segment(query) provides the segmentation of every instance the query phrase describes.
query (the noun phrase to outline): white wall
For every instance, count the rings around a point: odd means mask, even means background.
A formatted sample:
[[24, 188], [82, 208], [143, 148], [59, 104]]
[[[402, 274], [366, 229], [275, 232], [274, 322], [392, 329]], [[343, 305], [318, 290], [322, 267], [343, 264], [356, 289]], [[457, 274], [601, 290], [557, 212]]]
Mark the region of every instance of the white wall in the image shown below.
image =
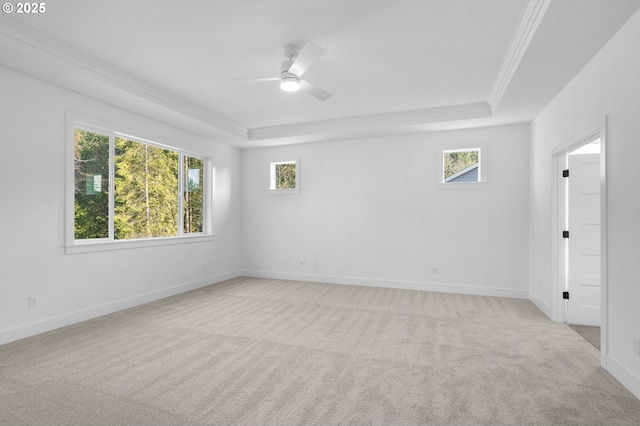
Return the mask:
[[[243, 270], [244, 275], [287, 278], [517, 297], [527, 297], [528, 245], [528, 125], [511, 126], [426, 134], [351, 140], [242, 150]], [[478, 189], [438, 189], [436, 165], [441, 159], [438, 148], [456, 146], [475, 147], [484, 142], [483, 158], [488, 174], [488, 186]], [[301, 162], [301, 194], [267, 195], [269, 162], [299, 158]], [[431, 274], [431, 267], [439, 268], [439, 274]], [[300, 260], [306, 260], [306, 266], [300, 266]]]
[[[27, 77], [0, 67], [0, 136], [2, 143], [2, 165], [0, 169], [0, 180], [3, 184], [0, 213], [0, 344], [44, 331], [238, 275], [240, 270], [239, 174], [240, 154], [238, 150]], [[184, 141], [214, 153], [215, 185], [212, 217], [216, 241], [104, 252], [66, 255], [64, 251], [65, 195], [65, 110], [70, 110], [177, 141]], [[38, 308], [27, 309], [27, 299], [30, 295], [37, 298]]]
[[552, 297], [551, 282], [551, 207], [551, 151], [553, 147], [566, 141], [582, 129], [608, 115], [607, 153], [608, 271], [608, 351], [605, 355], [607, 369], [640, 398], [640, 356], [634, 352], [634, 339], [640, 339], [640, 280], [637, 267], [640, 256], [640, 195], [637, 169], [640, 157], [640, 59], [638, 44], [640, 38], [640, 13], [636, 13], [580, 73], [539, 115], [532, 124], [531, 138], [530, 257], [530, 285], [532, 296], [540, 304], [550, 306]]

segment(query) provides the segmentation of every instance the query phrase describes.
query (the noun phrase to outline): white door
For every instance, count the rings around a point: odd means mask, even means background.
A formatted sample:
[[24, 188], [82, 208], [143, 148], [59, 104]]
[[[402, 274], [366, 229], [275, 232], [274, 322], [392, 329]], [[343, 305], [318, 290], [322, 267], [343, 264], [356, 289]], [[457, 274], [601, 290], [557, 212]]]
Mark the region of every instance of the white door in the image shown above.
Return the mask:
[[568, 243], [568, 272], [567, 276], [569, 295], [567, 314], [567, 323], [574, 324], [600, 326], [601, 314], [601, 307], [600, 216], [600, 154], [569, 154], [568, 209], [569, 236]]

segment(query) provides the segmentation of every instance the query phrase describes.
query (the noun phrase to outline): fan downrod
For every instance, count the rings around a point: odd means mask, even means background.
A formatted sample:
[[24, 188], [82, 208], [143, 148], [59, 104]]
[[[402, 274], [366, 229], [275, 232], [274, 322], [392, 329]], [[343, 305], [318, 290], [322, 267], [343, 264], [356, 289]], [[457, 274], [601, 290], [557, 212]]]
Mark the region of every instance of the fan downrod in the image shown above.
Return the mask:
[[283, 54], [285, 58], [292, 62], [295, 60], [298, 55], [299, 49], [299, 47], [293, 44], [288, 44], [283, 47]]

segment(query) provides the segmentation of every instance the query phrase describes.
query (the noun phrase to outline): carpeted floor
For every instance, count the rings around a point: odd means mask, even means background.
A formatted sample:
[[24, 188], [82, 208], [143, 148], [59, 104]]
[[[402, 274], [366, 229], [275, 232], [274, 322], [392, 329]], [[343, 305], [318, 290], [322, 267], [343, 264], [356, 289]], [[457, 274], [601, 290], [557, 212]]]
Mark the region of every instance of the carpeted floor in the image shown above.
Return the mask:
[[640, 424], [640, 402], [599, 366], [599, 352], [564, 324], [550, 322], [530, 301], [524, 300], [301, 282], [240, 278], [2, 346], [0, 346], [0, 425], [55, 424], [101, 425], [280, 424]]
[[600, 350], [600, 327], [592, 326], [588, 326], [573, 324], [569, 324], [569, 327], [572, 329], [597, 349]]

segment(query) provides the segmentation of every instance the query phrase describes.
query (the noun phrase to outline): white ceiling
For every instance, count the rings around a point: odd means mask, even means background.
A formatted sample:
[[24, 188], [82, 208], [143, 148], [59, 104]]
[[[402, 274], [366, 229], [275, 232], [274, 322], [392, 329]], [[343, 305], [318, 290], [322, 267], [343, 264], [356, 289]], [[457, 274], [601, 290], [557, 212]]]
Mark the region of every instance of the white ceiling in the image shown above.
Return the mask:
[[[136, 0], [60, 0], [46, 2], [46, 13], [35, 15], [4, 14], [0, 19], [0, 65], [106, 101], [242, 147], [488, 125], [530, 121], [640, 7], [640, 0], [218, 0], [214, 1]], [[279, 76], [283, 44], [292, 43], [303, 46], [309, 40], [327, 51], [305, 74], [304, 78], [334, 95], [323, 103], [304, 93], [281, 92], [276, 82], [229, 81], [229, 79]]]

